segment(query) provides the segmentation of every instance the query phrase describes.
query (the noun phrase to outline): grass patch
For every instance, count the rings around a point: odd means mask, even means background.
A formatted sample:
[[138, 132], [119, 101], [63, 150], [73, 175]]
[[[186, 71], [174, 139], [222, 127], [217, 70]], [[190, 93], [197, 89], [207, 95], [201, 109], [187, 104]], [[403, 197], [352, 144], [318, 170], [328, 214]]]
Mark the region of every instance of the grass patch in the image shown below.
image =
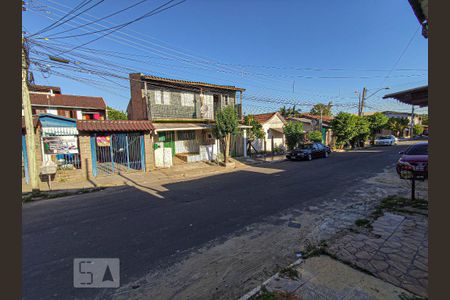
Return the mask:
[[382, 200], [378, 207], [379, 208], [381, 209], [394, 210], [406, 207], [410, 207], [418, 209], [427, 210], [428, 210], [428, 201], [419, 198], [419, 199], [412, 200], [409, 198], [401, 197], [394, 195], [392, 195]]
[[294, 280], [299, 278], [299, 274], [297, 270], [292, 267], [286, 267], [279, 271], [279, 276], [285, 278], [293, 279]]

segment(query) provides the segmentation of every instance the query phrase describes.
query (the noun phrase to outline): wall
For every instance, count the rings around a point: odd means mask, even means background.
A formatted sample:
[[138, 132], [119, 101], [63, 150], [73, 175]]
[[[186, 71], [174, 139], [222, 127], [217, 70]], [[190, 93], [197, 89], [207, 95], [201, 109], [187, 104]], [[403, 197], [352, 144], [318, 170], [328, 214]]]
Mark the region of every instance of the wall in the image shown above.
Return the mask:
[[[273, 117], [265, 123], [262, 126], [265, 133], [266, 147], [266, 151], [272, 151], [272, 136], [274, 139], [274, 147], [283, 147], [284, 145], [284, 136], [283, 134], [274, 132], [268, 129], [275, 128], [283, 128], [284, 124], [282, 120], [276, 115]], [[264, 150], [264, 142], [259, 142], [261, 143], [256, 143], [262, 148], [258, 150]]]

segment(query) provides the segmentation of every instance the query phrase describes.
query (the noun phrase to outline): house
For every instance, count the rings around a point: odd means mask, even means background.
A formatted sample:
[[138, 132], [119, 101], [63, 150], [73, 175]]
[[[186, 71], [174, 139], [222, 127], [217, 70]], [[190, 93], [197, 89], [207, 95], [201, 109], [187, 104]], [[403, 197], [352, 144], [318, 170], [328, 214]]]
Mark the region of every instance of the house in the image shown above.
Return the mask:
[[[168, 167], [175, 163], [200, 161], [214, 159], [220, 150], [219, 143], [213, 136], [212, 130], [216, 113], [225, 106], [234, 106], [241, 117], [242, 115], [242, 94], [246, 89], [233, 86], [165, 78], [137, 73], [129, 74], [131, 95], [127, 110], [129, 120], [148, 120], [152, 122], [155, 128], [153, 139], [155, 150], [155, 163], [157, 167]], [[243, 139], [246, 139], [244, 135], [234, 137], [230, 150], [236, 155], [245, 155]]]
[[[412, 119], [412, 114], [410, 113], [401, 112], [389, 111], [383, 111], [382, 113], [389, 118], [407, 118], [410, 123]], [[422, 117], [419, 115], [414, 115], [414, 124], [422, 124]]]
[[59, 87], [36, 85], [30, 85], [30, 99], [33, 115], [46, 114], [51, 114], [79, 120], [102, 120], [106, 119], [106, 104], [103, 98], [99, 97], [72, 95], [62, 94]]
[[256, 151], [270, 151], [278, 149], [284, 150], [286, 147], [285, 138], [283, 128], [286, 123], [286, 121], [282, 115], [278, 112], [270, 112], [272, 113], [259, 114], [253, 115], [254, 119], [261, 125], [265, 135], [264, 139], [259, 139], [253, 142], [252, 145]]
[[297, 117], [288, 117], [287, 120], [298, 122], [301, 122], [306, 133], [313, 131], [322, 131], [322, 142], [329, 146], [332, 142], [331, 120], [333, 120], [333, 116], [319, 116], [306, 113], [300, 115]]

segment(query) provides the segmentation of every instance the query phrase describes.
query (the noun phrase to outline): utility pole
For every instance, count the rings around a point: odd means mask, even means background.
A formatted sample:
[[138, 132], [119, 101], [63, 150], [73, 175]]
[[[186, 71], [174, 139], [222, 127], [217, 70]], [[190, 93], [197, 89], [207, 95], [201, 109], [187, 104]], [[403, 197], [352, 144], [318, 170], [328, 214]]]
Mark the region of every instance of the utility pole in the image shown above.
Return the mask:
[[413, 139], [414, 131], [413, 132], [414, 128], [414, 105], [412, 105], [411, 119], [410, 128], [410, 139]]
[[363, 116], [364, 104], [365, 97], [366, 95], [367, 90], [364, 86], [361, 96], [360, 107], [360, 111], [359, 116]]
[[28, 87], [28, 54], [25, 48], [25, 41], [22, 37], [22, 104], [24, 113], [24, 117], [26, 132], [26, 145], [28, 157], [28, 161], [31, 185], [33, 193], [39, 191], [39, 185], [37, 168], [36, 159], [36, 152], [35, 135], [34, 130], [32, 113], [31, 104]]

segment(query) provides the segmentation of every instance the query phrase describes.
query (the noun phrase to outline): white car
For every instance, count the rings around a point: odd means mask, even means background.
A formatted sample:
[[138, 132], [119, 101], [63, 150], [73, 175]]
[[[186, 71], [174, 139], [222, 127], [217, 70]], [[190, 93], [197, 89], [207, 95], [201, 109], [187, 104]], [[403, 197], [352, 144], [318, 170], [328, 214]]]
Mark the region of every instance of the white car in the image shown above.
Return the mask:
[[398, 141], [398, 140], [395, 136], [391, 135], [387, 135], [389, 136], [381, 136], [377, 137], [374, 141], [374, 145], [396, 145]]

